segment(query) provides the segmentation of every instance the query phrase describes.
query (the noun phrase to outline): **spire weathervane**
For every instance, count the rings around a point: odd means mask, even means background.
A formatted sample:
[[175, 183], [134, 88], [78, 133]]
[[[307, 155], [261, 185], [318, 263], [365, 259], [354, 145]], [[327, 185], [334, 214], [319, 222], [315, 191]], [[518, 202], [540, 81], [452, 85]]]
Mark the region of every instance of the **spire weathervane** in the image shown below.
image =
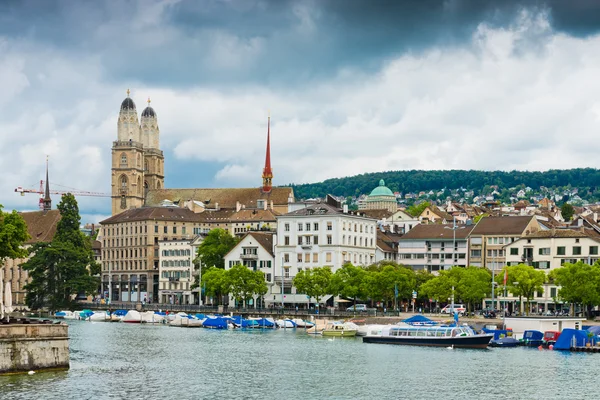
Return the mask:
[[130, 95], [130, 89], [128, 88], [126, 92], [127, 93], [127, 97], [131, 96]]
[[151, 100], [149, 96], [147, 100], [148, 106], [150, 106]]

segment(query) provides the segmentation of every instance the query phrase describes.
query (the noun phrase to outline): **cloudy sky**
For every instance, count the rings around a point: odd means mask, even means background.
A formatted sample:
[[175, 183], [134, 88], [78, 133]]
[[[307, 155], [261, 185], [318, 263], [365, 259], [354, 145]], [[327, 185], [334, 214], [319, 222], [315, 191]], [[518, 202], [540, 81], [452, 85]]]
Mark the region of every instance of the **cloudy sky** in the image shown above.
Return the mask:
[[[261, 185], [268, 109], [272, 116], [272, 160], [276, 184], [315, 182], [326, 178], [397, 169], [543, 169], [600, 166], [596, 145], [600, 129], [600, 2], [590, 0], [550, 1], [412, 0], [408, 1], [306, 0], [103, 1], [3, 0], [0, 6], [0, 203], [7, 209], [31, 210], [37, 207], [36, 195], [19, 196], [13, 191], [16, 186], [37, 187], [44, 174], [45, 155], [50, 157], [52, 188], [110, 192], [110, 147], [115, 138], [119, 106], [129, 87], [140, 114], [149, 95], [161, 128], [161, 146], [165, 154], [166, 187], [244, 187]], [[84, 222], [96, 222], [111, 212], [109, 198], [79, 197]]]

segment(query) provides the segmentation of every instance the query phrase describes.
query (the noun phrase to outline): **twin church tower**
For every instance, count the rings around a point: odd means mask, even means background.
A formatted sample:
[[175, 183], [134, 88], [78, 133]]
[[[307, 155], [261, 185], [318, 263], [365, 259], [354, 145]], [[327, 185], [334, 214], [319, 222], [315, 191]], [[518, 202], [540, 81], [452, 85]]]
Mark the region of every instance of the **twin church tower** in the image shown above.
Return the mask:
[[[129, 209], [142, 207], [146, 204], [146, 200], [149, 190], [154, 192], [164, 190], [164, 156], [159, 145], [159, 137], [160, 133], [156, 113], [150, 105], [150, 99], [148, 99], [148, 106], [143, 110], [139, 121], [135, 104], [129, 96], [131, 91], [127, 90], [127, 96], [121, 104], [118, 121], [118, 136], [112, 147], [112, 174], [111, 178], [112, 192], [112, 215], [118, 214]], [[270, 197], [272, 190], [272, 181], [273, 175], [270, 158], [270, 116], [268, 124], [266, 158], [262, 176], [263, 184], [260, 190], [260, 197]]]

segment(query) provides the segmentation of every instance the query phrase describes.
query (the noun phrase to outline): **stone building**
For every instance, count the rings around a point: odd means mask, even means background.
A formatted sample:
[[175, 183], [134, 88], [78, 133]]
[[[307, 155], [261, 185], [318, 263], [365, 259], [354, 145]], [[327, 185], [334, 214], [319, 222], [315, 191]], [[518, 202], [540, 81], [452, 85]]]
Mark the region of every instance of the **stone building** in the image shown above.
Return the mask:
[[359, 203], [359, 209], [372, 210], [387, 210], [393, 213], [397, 212], [397, 202], [396, 197], [392, 191], [386, 186], [383, 179], [379, 181], [379, 186], [372, 190], [365, 200]]

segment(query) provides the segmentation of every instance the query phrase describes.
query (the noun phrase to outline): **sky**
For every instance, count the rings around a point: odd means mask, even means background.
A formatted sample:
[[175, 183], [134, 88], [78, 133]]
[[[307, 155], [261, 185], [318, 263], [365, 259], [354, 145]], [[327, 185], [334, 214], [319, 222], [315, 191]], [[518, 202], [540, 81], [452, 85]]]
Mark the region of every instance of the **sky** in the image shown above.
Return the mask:
[[[117, 138], [117, 113], [128, 88], [140, 114], [149, 96], [158, 118], [165, 161], [165, 188], [260, 186], [266, 141], [267, 115], [271, 114], [271, 151], [275, 185], [312, 182], [370, 172], [411, 169], [545, 170], [555, 168], [600, 167], [596, 146], [600, 124], [600, 2], [591, 0], [504, 1], [460, 0], [364, 0], [137, 0], [112, 1], [2, 0], [0, 6], [0, 202], [6, 210], [35, 210], [37, 195], [18, 196], [15, 187], [38, 188], [49, 156], [51, 188], [110, 193], [111, 142]], [[82, 196], [78, 198], [83, 222], [97, 222], [110, 215], [110, 198]]]

